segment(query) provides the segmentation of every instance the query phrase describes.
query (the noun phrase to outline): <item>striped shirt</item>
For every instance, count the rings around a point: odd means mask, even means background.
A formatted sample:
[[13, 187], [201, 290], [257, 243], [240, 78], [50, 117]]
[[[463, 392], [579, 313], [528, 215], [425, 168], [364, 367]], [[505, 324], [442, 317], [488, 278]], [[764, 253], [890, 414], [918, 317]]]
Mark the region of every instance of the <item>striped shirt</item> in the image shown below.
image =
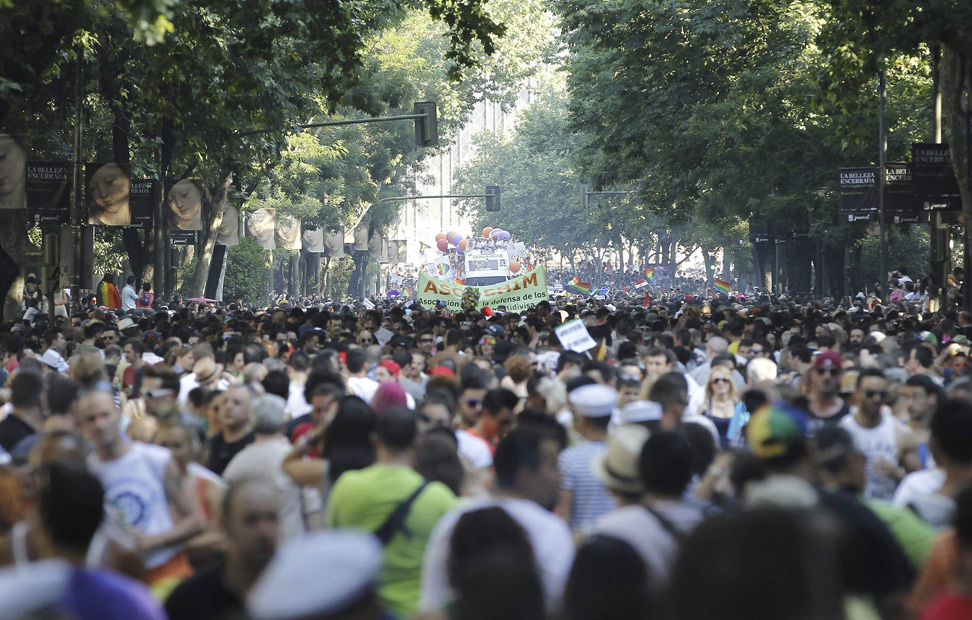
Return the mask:
[[591, 526], [601, 517], [616, 508], [616, 500], [593, 473], [593, 464], [595, 459], [606, 451], [606, 444], [602, 442], [589, 441], [565, 450], [559, 455], [558, 466], [561, 476], [561, 488], [573, 493], [570, 527], [574, 530], [581, 530]]

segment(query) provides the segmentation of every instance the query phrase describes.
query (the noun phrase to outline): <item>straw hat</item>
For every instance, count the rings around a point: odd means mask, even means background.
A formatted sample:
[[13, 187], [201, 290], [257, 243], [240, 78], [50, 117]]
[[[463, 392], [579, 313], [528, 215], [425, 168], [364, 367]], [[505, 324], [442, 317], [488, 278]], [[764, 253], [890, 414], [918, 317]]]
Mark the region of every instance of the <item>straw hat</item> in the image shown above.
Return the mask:
[[639, 459], [642, 449], [650, 434], [646, 428], [638, 425], [620, 426], [609, 439], [606, 452], [595, 459], [593, 464], [594, 474], [608, 489], [624, 493], [641, 493], [643, 488], [639, 472]]

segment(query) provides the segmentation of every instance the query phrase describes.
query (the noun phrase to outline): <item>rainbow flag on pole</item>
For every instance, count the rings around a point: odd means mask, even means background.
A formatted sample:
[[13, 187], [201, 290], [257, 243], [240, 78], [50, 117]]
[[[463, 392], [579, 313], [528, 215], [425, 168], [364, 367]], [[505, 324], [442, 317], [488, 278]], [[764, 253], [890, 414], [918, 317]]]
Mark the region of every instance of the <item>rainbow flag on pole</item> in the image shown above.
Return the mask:
[[648, 268], [643, 271], [646, 279], [649, 283], [655, 283], [655, 274], [654, 276], [655, 268]]
[[729, 282], [719, 279], [715, 279], [714, 288], [719, 292], [723, 294], [728, 296], [730, 292], [731, 288], [731, 284]]
[[565, 286], [565, 290], [577, 294], [588, 296], [590, 295], [592, 286], [590, 283], [581, 282], [578, 276], [575, 275], [569, 283]]

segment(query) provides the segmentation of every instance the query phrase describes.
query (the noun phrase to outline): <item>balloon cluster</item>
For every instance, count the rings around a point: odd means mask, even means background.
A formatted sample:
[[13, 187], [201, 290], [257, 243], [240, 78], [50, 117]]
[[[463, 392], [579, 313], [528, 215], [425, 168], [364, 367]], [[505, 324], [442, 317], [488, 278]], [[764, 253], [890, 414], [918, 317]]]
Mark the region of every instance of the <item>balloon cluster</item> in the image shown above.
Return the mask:
[[[435, 236], [436, 244], [437, 249], [444, 253], [448, 252], [450, 245], [454, 246], [458, 254], [463, 255], [470, 242], [459, 233], [454, 231], [450, 231], [446, 233], [440, 233]], [[501, 241], [508, 241], [512, 238], [509, 232], [497, 228], [487, 227], [482, 230], [483, 238]], [[515, 262], [510, 264], [511, 272], [516, 273], [519, 269], [519, 264]]]
[[497, 228], [485, 227], [482, 232], [484, 238], [489, 239], [493, 239], [501, 241], [509, 241], [512, 235], [508, 232]]
[[468, 246], [468, 241], [460, 233], [453, 231], [446, 233], [440, 233], [436, 235], [436, 247], [442, 252], [447, 252], [450, 244], [451, 245], [455, 246], [458, 254], [463, 254]]

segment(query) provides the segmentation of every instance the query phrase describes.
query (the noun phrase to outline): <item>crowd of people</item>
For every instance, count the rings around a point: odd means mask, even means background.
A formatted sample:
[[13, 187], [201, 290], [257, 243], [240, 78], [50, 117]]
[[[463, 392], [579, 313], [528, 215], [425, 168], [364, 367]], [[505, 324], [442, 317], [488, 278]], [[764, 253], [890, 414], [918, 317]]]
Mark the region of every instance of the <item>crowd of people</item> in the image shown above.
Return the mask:
[[[929, 314], [899, 295], [898, 304], [767, 297], [704, 299], [672, 295], [652, 301], [547, 300], [522, 313], [432, 310], [404, 300], [253, 307], [199, 303], [147, 304], [131, 282], [118, 295], [122, 307], [89, 306], [51, 321], [42, 313], [0, 327], [0, 618], [267, 619], [627, 620], [972, 618], [972, 313], [955, 309]], [[566, 349], [554, 329], [572, 319], [581, 319], [596, 346], [586, 351]]]

